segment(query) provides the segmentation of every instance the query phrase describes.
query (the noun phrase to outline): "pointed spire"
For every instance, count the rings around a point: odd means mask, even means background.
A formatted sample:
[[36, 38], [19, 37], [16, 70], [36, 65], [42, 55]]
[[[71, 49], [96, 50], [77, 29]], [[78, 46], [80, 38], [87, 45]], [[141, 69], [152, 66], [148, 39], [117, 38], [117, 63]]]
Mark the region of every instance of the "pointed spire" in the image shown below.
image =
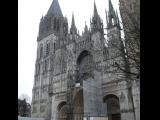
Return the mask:
[[100, 17], [98, 13], [96, 5], [95, 0], [94, 1], [94, 9], [93, 13], [94, 11], [93, 15], [92, 20], [90, 20], [91, 31], [92, 33], [98, 31], [96, 30], [100, 30], [103, 29], [101, 25], [101, 21], [102, 22]]
[[106, 21], [108, 25], [108, 15], [106, 9], [105, 8], [106, 17]]
[[72, 14], [72, 24], [71, 25], [75, 26], [74, 14], [73, 12]]
[[94, 1], [94, 16], [97, 16], [98, 14], [96, 5], [95, 0]]
[[77, 29], [75, 23], [74, 14], [72, 12], [72, 21], [70, 31], [70, 33], [73, 33], [71, 34], [76, 33], [77, 35]]
[[117, 24], [118, 26], [121, 30], [119, 19], [117, 10], [116, 11]]
[[65, 15], [64, 19], [67, 23], [68, 21], [68, 20], [66, 16]]
[[109, 7], [108, 16], [111, 16], [116, 17], [115, 11], [112, 4], [111, 0], [109, 0]]
[[[109, 8], [108, 15], [107, 17], [107, 13], [106, 13], [108, 24], [107, 23], [107, 28], [110, 28], [116, 25], [117, 27], [118, 23], [117, 25], [118, 21], [118, 17], [117, 19], [118, 16], [117, 16], [112, 4], [111, 0], [107, 0], [109, 1]], [[119, 27], [119, 26], [118, 25], [118, 27]]]
[[86, 23], [86, 20], [85, 23], [84, 33], [87, 33], [88, 31], [88, 27]]
[[106, 19], [107, 29], [109, 25], [108, 14], [106, 8], [105, 10], [106, 15]]
[[63, 17], [63, 15], [59, 4], [58, 0], [53, 0], [51, 5], [47, 13], [47, 15], [53, 15], [59, 17]]
[[110, 11], [114, 10], [111, 0], [109, 0], [109, 11], [112, 10]]

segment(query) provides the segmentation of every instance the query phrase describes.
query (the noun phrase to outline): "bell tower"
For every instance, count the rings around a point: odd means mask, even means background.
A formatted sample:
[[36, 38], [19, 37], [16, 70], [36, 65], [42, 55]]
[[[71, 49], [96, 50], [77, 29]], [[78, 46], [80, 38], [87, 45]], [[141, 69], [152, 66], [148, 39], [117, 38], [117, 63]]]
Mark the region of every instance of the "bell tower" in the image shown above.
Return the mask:
[[103, 49], [104, 47], [104, 42], [105, 44], [104, 39], [104, 33], [103, 22], [101, 18], [98, 13], [95, 1], [94, 2], [94, 10], [92, 19], [90, 19], [91, 36], [91, 41], [92, 39], [94, 49], [95, 51], [99, 51]]
[[94, 10], [92, 19], [90, 20], [91, 32], [92, 33], [94, 33], [98, 31], [103, 33], [103, 22], [98, 13], [95, 1], [94, 2]]
[[106, 16], [107, 28], [107, 32], [108, 44], [109, 56], [111, 59], [122, 54], [123, 48], [124, 50], [123, 46], [124, 47], [121, 37], [121, 29], [118, 16], [117, 11], [115, 13], [115, 11], [112, 4], [111, 0], [109, 0], [109, 9], [107, 13], [106, 11]]
[[36, 67], [34, 78], [34, 85], [32, 91], [32, 117], [38, 117], [43, 118], [50, 119], [51, 115], [51, 100], [49, 94], [48, 94], [50, 90], [50, 85], [52, 85], [53, 73], [53, 60], [55, 56], [56, 47], [58, 47], [55, 45], [59, 45], [61, 39], [61, 43], [63, 39], [68, 33], [68, 22], [66, 17], [63, 17], [63, 16], [58, 0], [53, 0], [51, 5], [46, 15], [41, 18], [39, 26], [39, 31], [37, 39], [37, 56], [35, 64], [35, 69]]

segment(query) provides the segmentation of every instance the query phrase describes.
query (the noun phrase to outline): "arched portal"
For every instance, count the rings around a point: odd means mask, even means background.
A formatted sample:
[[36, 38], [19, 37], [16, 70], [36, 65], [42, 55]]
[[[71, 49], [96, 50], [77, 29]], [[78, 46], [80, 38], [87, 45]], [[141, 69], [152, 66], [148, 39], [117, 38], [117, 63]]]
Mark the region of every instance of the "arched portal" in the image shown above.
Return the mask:
[[84, 109], [83, 96], [83, 90], [81, 90], [77, 92], [74, 98], [73, 105], [74, 106], [73, 109], [73, 114], [74, 120], [83, 120], [83, 113]]
[[120, 108], [119, 99], [117, 96], [113, 95], [108, 95], [106, 96], [105, 96], [103, 100], [105, 104], [106, 102], [107, 105], [107, 109], [106, 107], [107, 110], [108, 120], [121, 120]]
[[92, 70], [94, 64], [93, 63], [93, 57], [90, 53], [89, 51], [85, 50], [81, 52], [77, 60], [77, 66], [78, 72], [77, 70], [78, 74], [77, 79], [78, 82], [83, 82], [80, 80], [84, 80], [90, 77], [92, 77], [92, 72], [93, 68]]
[[64, 101], [60, 103], [57, 108], [58, 114], [58, 120], [67, 120], [67, 106], [65, 101]]

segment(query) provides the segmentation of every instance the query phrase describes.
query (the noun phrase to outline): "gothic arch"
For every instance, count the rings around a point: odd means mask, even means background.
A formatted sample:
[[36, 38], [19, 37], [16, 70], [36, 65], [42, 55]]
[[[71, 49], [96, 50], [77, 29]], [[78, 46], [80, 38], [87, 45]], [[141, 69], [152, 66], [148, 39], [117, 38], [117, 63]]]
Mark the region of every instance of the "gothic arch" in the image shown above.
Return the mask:
[[67, 120], [67, 111], [68, 111], [66, 102], [64, 101], [62, 101], [62, 103], [61, 101], [57, 107], [57, 117], [58, 119], [56, 120]]
[[[79, 59], [80, 55], [86, 52], [87, 52], [91, 55], [93, 56], [93, 52], [91, 50], [84, 48], [86, 49], [80, 49], [82, 50], [78, 51], [76, 57], [77, 55], [76, 60], [77, 60]], [[77, 62], [77, 61], [76, 61], [76, 62]]]
[[89, 51], [85, 50], [83, 51], [82, 51], [78, 57], [76, 63], [77, 61], [77, 82], [78, 80], [81, 84], [82, 80], [89, 78], [87, 77], [93, 77], [93, 73], [92, 75], [93, 71], [93, 64], [94, 66], [93, 57], [92, 55]]
[[116, 95], [112, 94], [108, 94], [110, 95], [105, 95], [107, 96], [103, 97], [103, 102], [107, 104], [106, 105], [107, 109], [106, 107], [107, 112], [108, 120], [121, 120], [120, 105], [119, 99]]
[[86, 50], [82, 50], [84, 51], [81, 51], [77, 59], [77, 64], [81, 64], [80, 63], [82, 59], [83, 58], [88, 55], [91, 55], [92, 56], [90, 51]]
[[49, 55], [51, 48], [51, 44], [49, 40], [46, 42], [45, 53], [46, 51], [46, 56]]
[[66, 101], [63, 101], [59, 103], [57, 107], [57, 111], [59, 111], [65, 104], [66, 106]]
[[112, 97], [119, 100], [118, 96], [115, 94], [108, 94], [103, 97], [103, 102], [107, 99], [111, 97]]
[[41, 42], [39, 49], [39, 58], [41, 59], [43, 56], [43, 44]]

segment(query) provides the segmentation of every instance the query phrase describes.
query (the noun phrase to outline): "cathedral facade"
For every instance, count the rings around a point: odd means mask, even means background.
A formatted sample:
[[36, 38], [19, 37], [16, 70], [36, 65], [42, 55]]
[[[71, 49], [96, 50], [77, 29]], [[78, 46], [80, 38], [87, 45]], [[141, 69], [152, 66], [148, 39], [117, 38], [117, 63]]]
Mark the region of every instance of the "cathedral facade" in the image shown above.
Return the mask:
[[[34, 84], [32, 92], [32, 117], [44, 118], [47, 120], [82, 120], [85, 118], [89, 119], [91, 117], [102, 117], [111, 120], [141, 120], [136, 115], [135, 109], [139, 106], [139, 90], [136, 89], [136, 86], [132, 86], [128, 77], [126, 77], [126, 73], [122, 71], [115, 66], [115, 62], [121, 65], [126, 69], [126, 58], [124, 54], [124, 45], [121, 39], [121, 29], [118, 14], [116, 13], [110, 0], [109, 1], [109, 9], [106, 13], [107, 28], [107, 44], [105, 38], [103, 21], [102, 20], [98, 13], [95, 2], [94, 3], [94, 10], [92, 18], [90, 21], [90, 28], [86, 24], [82, 35], [80, 35], [76, 26], [73, 14], [71, 26], [69, 29], [67, 18], [63, 16], [58, 0], [53, 0], [53, 1], [46, 15], [42, 17], [39, 26], [39, 34], [37, 38], [37, 57], [35, 65], [35, 69]], [[136, 92], [131, 91], [132, 87]], [[135, 106], [134, 101], [138, 101]], [[131, 95], [135, 93], [136, 97]]]

